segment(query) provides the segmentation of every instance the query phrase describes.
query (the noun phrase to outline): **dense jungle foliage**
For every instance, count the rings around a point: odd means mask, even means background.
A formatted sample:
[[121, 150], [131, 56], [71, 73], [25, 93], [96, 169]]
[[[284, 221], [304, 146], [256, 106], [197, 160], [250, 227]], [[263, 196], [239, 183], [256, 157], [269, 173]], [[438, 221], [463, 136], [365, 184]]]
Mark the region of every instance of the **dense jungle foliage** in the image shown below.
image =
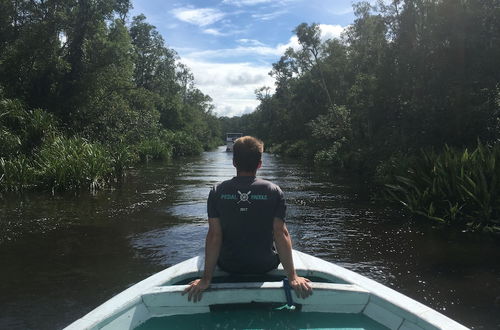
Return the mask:
[[220, 126], [218, 120], [212, 113], [211, 99], [195, 87], [193, 76], [188, 68], [182, 64], [176, 52], [168, 47], [153, 25], [148, 24], [144, 15], [133, 17], [127, 25], [130, 0], [101, 0], [93, 1], [59, 0], [34, 1], [20, 0], [0, 0], [0, 190], [18, 190], [27, 188], [60, 189], [87, 187], [94, 189], [120, 177], [125, 167], [141, 159], [168, 159], [173, 156], [194, 154], [217, 145], [220, 140]]
[[343, 32], [342, 38], [322, 41], [318, 24], [301, 24], [294, 29], [301, 49], [288, 49], [269, 73], [276, 79], [275, 91], [266, 86], [255, 92], [261, 103], [256, 111], [241, 117], [221, 119], [224, 131], [239, 131], [261, 137], [273, 152], [313, 160], [336, 169], [345, 169], [359, 173], [384, 185], [389, 196], [400, 202], [413, 212], [447, 223], [457, 223], [475, 229], [500, 228], [500, 156], [499, 152], [500, 126], [500, 3], [496, 0], [380, 0], [375, 7], [364, 1], [354, 5], [356, 21]]

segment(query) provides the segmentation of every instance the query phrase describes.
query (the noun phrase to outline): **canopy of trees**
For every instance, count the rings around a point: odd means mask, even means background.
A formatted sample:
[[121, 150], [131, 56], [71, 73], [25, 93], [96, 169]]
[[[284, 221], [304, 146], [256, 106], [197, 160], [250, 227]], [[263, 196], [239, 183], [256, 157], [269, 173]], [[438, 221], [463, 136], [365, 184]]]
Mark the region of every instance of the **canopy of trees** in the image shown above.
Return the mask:
[[423, 147], [448, 145], [458, 147], [476, 145], [478, 139], [487, 143], [500, 139], [500, 3], [495, 0], [394, 0], [390, 2], [380, 1], [375, 8], [365, 1], [354, 5], [356, 20], [345, 31], [340, 39], [321, 41], [319, 25], [302, 23], [295, 29], [301, 48], [297, 50], [289, 49], [274, 66], [270, 74], [276, 79], [276, 88], [273, 94], [266, 88], [256, 91], [260, 104], [256, 112], [237, 118], [223, 118], [222, 125], [232, 131], [241, 131], [259, 136], [277, 151], [371, 173], [379, 163], [396, 153], [411, 154]]
[[477, 230], [500, 230], [500, 3], [496, 0], [394, 0], [379, 2], [375, 7], [366, 2], [354, 4], [356, 19], [345, 31], [340, 39], [322, 41], [318, 24], [301, 24], [294, 29], [301, 49], [288, 49], [269, 73], [277, 80], [274, 94], [267, 86], [255, 91], [260, 104], [256, 112], [236, 118], [222, 118], [221, 123], [228, 130], [260, 136], [275, 152], [309, 159], [338, 168], [356, 171], [377, 185], [389, 199], [397, 201], [413, 213], [439, 222]]
[[34, 156], [54, 143], [55, 136], [74, 137], [109, 147], [111, 151], [140, 146], [151, 149], [154, 144], [171, 144], [158, 154], [185, 154], [212, 147], [219, 142], [220, 128], [209, 97], [196, 88], [192, 73], [181, 62], [175, 51], [167, 47], [155, 27], [149, 24], [143, 15], [131, 18], [129, 25], [128, 12], [131, 7], [131, 0], [0, 0], [0, 146], [0, 158], [4, 165], [0, 166], [0, 182], [11, 174], [7, 173], [7, 163], [26, 156], [34, 167], [41, 162]]

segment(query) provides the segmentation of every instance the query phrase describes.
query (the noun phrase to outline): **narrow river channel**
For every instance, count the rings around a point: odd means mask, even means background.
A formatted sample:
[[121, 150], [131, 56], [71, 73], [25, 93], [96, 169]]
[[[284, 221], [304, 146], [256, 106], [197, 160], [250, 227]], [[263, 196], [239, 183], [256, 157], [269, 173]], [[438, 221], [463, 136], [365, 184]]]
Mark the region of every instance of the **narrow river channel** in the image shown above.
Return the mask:
[[[0, 329], [60, 329], [119, 292], [146, 277], [171, 265], [203, 252], [204, 239], [207, 230], [206, 215], [206, 199], [211, 185], [234, 176], [230, 155], [221, 148], [194, 158], [175, 161], [167, 164], [155, 163], [142, 166], [130, 172], [121, 186], [91, 194], [87, 192], [62, 194], [34, 193], [0, 195]], [[383, 205], [370, 202], [363, 186], [346, 179], [328, 176], [303, 164], [265, 154], [263, 167], [258, 175], [280, 184], [288, 201], [287, 221], [294, 241], [294, 248], [338, 264], [376, 280], [442, 312], [469, 327], [476, 329], [500, 329], [500, 239], [487, 235], [455, 232], [434, 228], [431, 224], [413, 221]]]

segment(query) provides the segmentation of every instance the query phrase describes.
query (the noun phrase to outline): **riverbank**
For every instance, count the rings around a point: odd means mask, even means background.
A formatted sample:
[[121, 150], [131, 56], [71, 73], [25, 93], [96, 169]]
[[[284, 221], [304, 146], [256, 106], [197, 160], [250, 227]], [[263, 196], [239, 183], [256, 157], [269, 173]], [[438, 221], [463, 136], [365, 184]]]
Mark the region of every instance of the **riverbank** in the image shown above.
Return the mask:
[[422, 150], [416, 155], [393, 157], [378, 168], [376, 180], [385, 188], [385, 199], [396, 201], [413, 214], [424, 217], [442, 224], [467, 230], [493, 232], [500, 233], [500, 144], [492, 145], [486, 145], [479, 142], [475, 148], [456, 149], [446, 146], [441, 150]]
[[11, 100], [0, 100], [0, 191], [15, 191], [36, 190], [57, 191], [86, 189], [94, 191], [112, 183], [121, 180], [125, 172], [130, 166], [153, 160], [169, 160], [173, 158], [199, 154], [204, 150], [217, 146], [217, 139], [207, 139], [203, 144], [196, 136], [183, 131], [173, 131], [165, 129], [156, 129], [143, 136], [122, 136], [105, 142], [80, 135], [71, 135], [60, 128], [61, 124], [54, 116], [43, 110], [26, 110], [20, 102]]
[[288, 150], [283, 145], [271, 146], [270, 150], [276, 154], [294, 158], [299, 158], [317, 168], [331, 174], [344, 173], [358, 178], [372, 193], [372, 198], [394, 203], [394, 207], [403, 209], [416, 218], [424, 218], [449, 228], [453, 227], [458, 230], [500, 233], [500, 144], [487, 145], [478, 141], [476, 145], [470, 148], [454, 148], [446, 145], [442, 148], [428, 148], [406, 153], [398, 152], [386, 157], [380, 154], [372, 157], [362, 153], [356, 156], [337, 154], [339, 158], [327, 160], [313, 156], [306, 142], [291, 144]]

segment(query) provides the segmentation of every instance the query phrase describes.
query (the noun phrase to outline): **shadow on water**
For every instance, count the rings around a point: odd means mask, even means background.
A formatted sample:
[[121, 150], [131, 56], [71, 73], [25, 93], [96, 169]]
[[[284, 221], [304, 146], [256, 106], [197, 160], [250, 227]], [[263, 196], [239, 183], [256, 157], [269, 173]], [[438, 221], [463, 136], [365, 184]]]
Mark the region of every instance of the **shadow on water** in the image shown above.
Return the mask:
[[[62, 328], [117, 293], [159, 270], [203, 252], [204, 238], [206, 234], [206, 198], [212, 185], [235, 175], [230, 155], [221, 149], [195, 157], [165, 164], [153, 163], [132, 170], [122, 186], [92, 194], [87, 193], [50, 195], [41, 193], [11, 194], [0, 197], [0, 329], [47, 329]], [[345, 179], [325, 180], [324, 176], [305, 165], [266, 154], [259, 176], [277, 182], [285, 192], [288, 204], [287, 220], [294, 242], [295, 248], [336, 263], [381, 282], [414, 298], [473, 328], [480, 329], [500, 329], [500, 240], [482, 235], [450, 232], [408, 219], [383, 205], [373, 204], [359, 196], [365, 193]]]

